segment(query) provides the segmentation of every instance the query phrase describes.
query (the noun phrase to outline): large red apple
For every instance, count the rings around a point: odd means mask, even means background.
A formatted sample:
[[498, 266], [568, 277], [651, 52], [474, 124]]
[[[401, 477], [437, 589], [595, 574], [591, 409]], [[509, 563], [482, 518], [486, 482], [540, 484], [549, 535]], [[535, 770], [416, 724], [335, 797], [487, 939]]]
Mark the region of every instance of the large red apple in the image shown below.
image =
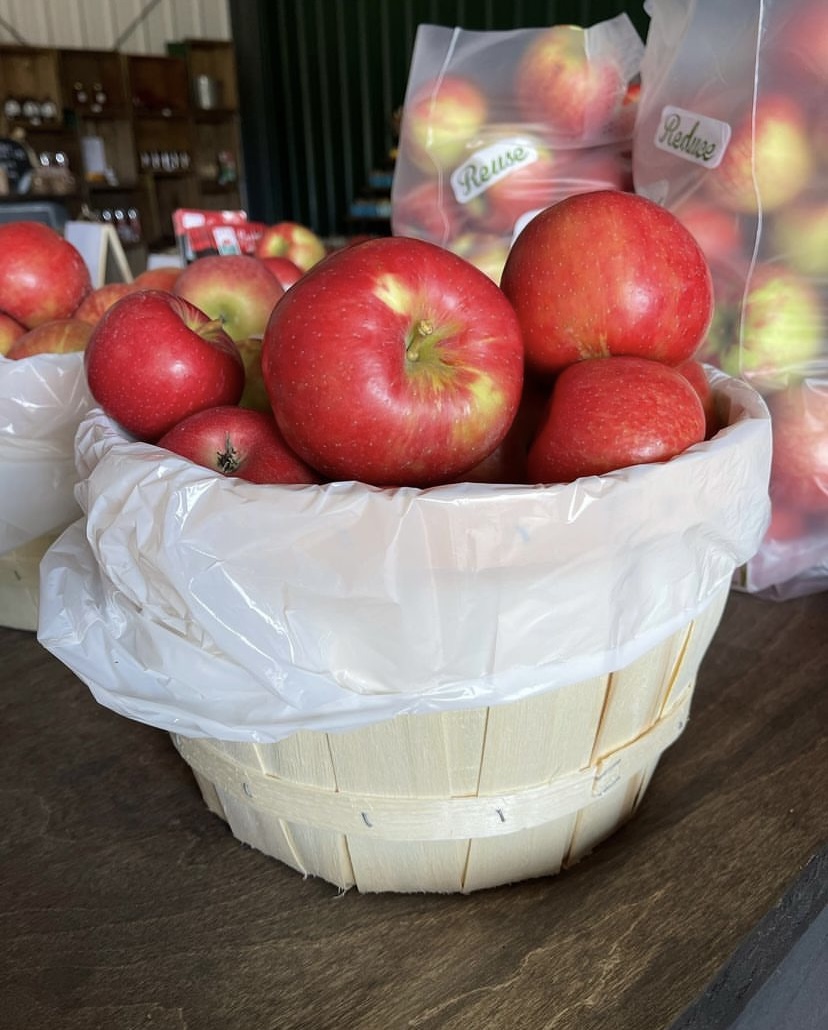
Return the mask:
[[6, 355], [11, 347], [17, 339], [26, 333], [26, 328], [14, 319], [0, 311], [0, 355]]
[[771, 396], [768, 402], [773, 430], [773, 449], [771, 478], [774, 502], [778, 499], [786, 505], [806, 514], [828, 514], [828, 380], [814, 378], [783, 390]]
[[7, 353], [8, 359], [17, 360], [37, 354], [48, 353], [60, 354], [83, 351], [87, 345], [93, 328], [88, 322], [74, 318], [69, 319], [59, 319], [44, 323], [30, 330], [16, 340]]
[[598, 55], [589, 52], [587, 45], [587, 30], [577, 25], [555, 25], [538, 34], [522, 56], [515, 73], [515, 89], [519, 104], [526, 121], [545, 128], [555, 136], [581, 140], [598, 140], [623, 103], [627, 90], [627, 82], [621, 64], [609, 53]]
[[197, 259], [181, 272], [174, 284], [172, 292], [199, 308], [212, 319], [219, 319], [226, 333], [235, 341], [262, 334], [271, 312], [284, 291], [281, 285], [259, 260], [249, 255], [209, 255]]
[[282, 221], [265, 227], [264, 231], [257, 241], [255, 251], [255, 257], [283, 257], [289, 259], [303, 271], [306, 271], [325, 257], [326, 247], [323, 240], [307, 226], [292, 221]]
[[136, 288], [133, 284], [118, 282], [103, 285], [92, 290], [83, 300], [73, 314], [73, 318], [87, 322], [91, 325], [95, 325], [110, 306]]
[[401, 128], [401, 153], [416, 166], [432, 174], [450, 170], [463, 158], [467, 140], [475, 134], [485, 122], [488, 114], [488, 102], [479, 87], [464, 77], [448, 74], [440, 76], [417, 87], [412, 97], [406, 99]]
[[713, 286], [709, 266], [697, 242], [673, 214], [653, 202], [634, 194], [610, 190], [589, 192], [567, 198], [542, 211], [524, 227], [513, 244], [501, 277], [501, 288], [515, 307], [523, 334], [528, 364], [542, 373], [553, 373], [582, 358], [627, 354], [642, 356], [676, 364], [692, 356], [708, 331], [713, 309]]
[[94, 327], [85, 352], [85, 366], [90, 392], [103, 410], [135, 436], [152, 443], [189, 414], [205, 408], [238, 402], [244, 387], [244, 366], [237, 346], [217, 322], [184, 299], [163, 291], [135, 291], [115, 303]]
[[710, 197], [731, 210], [754, 214], [761, 208], [765, 213], [777, 209], [791, 202], [807, 185], [813, 173], [814, 161], [804, 113], [789, 95], [765, 94], [758, 98], [754, 110], [748, 111], [734, 127], [730, 141], [719, 166], [708, 171], [704, 181]]
[[705, 416], [699, 396], [686, 378], [673, 368], [647, 358], [621, 356], [578, 362], [564, 369], [556, 379], [543, 422], [531, 446], [528, 459], [529, 481], [539, 483], [565, 483], [584, 476], [600, 475], [634, 465], [667, 461], [705, 438]]
[[227, 476], [242, 478], [250, 482], [264, 484], [312, 484], [320, 481], [319, 475], [294, 454], [286, 444], [271, 413], [249, 410], [233, 405], [221, 405], [194, 413], [175, 425], [160, 438], [158, 445], [198, 464]]
[[33, 328], [45, 322], [70, 317], [91, 288], [90, 273], [79, 251], [57, 232], [43, 223], [19, 221], [0, 225], [0, 309], [27, 328]]
[[332, 254], [287, 292], [273, 312], [265, 334], [262, 367], [275, 417], [289, 445], [309, 464], [329, 479], [356, 480], [382, 486], [405, 485], [419, 486], [449, 481], [475, 465], [501, 442], [513, 419], [519, 403], [523, 376], [523, 350], [519, 327], [511, 306], [497, 286], [476, 267], [436, 245], [411, 238], [391, 237], [368, 241]]

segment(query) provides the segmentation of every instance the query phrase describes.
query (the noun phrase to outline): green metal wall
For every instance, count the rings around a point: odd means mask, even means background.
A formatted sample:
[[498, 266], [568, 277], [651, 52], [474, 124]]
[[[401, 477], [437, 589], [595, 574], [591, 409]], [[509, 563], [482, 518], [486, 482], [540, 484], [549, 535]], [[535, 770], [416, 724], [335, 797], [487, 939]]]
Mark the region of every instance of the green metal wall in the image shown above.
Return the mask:
[[393, 143], [390, 116], [403, 100], [417, 25], [428, 23], [478, 30], [497, 30], [567, 23], [587, 26], [626, 11], [644, 38], [649, 24], [642, 4], [613, 0], [385, 0], [230, 0], [232, 29], [237, 51], [248, 211], [251, 218], [271, 222], [286, 219], [307, 224], [326, 237], [348, 232], [347, 215], [350, 203], [366, 183], [370, 169], [380, 166]]

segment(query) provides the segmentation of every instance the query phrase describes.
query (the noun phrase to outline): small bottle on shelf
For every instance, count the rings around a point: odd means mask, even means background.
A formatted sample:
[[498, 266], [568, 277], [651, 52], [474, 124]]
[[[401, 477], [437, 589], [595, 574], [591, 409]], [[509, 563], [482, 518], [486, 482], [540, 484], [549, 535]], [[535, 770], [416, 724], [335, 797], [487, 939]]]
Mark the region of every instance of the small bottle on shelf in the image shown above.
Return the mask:
[[94, 83], [92, 87], [91, 111], [95, 113], [101, 113], [107, 101], [107, 95], [101, 83]]

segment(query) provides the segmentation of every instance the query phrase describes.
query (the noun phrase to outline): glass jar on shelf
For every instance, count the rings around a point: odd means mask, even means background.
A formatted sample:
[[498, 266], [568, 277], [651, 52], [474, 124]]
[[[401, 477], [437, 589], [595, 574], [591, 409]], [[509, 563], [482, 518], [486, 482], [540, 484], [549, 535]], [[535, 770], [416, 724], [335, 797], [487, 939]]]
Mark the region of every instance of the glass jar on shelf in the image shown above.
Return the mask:
[[16, 96], [10, 94], [5, 99], [3, 105], [3, 112], [5, 117], [10, 121], [14, 121], [20, 119], [22, 112], [22, 105], [20, 99]]

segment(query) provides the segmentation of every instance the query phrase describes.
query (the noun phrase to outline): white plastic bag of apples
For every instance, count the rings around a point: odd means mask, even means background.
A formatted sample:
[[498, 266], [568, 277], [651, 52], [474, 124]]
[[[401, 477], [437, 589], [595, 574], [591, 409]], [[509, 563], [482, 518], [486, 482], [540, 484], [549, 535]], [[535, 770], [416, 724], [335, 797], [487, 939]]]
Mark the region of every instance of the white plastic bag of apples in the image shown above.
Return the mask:
[[699, 614], [760, 543], [769, 515], [770, 424], [765, 403], [750, 386], [710, 369], [727, 428], [672, 460], [555, 486], [459, 484], [428, 488], [378, 489], [350, 481], [298, 487], [262, 486], [221, 476], [147, 444], [132, 441], [100, 411], [89, 414], [78, 431], [79, 498], [85, 513], [47, 552], [41, 565], [40, 642], [84, 680], [100, 703], [123, 715], [184, 736], [253, 742], [275, 742], [299, 730], [352, 729], [394, 716], [505, 703], [624, 667]]
[[36, 355], [16, 362], [0, 356], [0, 478], [4, 486], [0, 490], [0, 555], [8, 553], [50, 532], [58, 533], [82, 514], [73, 494], [77, 476], [74, 458], [74, 438], [81, 420], [94, 404], [87, 387], [82, 353]]

